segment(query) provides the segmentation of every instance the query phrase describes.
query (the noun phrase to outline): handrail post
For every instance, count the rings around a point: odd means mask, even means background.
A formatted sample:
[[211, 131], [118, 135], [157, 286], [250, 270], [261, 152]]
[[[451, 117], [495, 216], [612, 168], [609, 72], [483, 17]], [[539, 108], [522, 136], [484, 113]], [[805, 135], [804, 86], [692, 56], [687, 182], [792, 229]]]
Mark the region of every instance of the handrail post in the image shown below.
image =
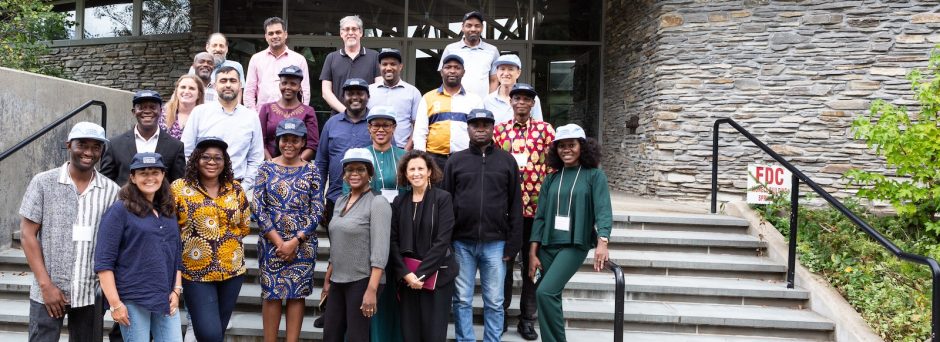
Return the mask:
[[798, 231], [799, 205], [799, 189], [800, 181], [796, 174], [791, 174], [792, 186], [790, 202], [790, 222], [788, 256], [787, 283], [787, 287], [791, 289], [795, 288], [795, 265]]
[[711, 190], [711, 204], [710, 211], [713, 215], [717, 213], [717, 202], [718, 182], [717, 178], [718, 168], [718, 140], [720, 120], [717, 120], [713, 126], [713, 134], [712, 159]]
[[608, 261], [608, 268], [614, 272], [616, 284], [615, 285], [615, 302], [614, 325], [614, 342], [623, 342], [624, 320], [625, 282], [622, 268], [617, 264], [612, 261]]
[[932, 315], [931, 322], [931, 334], [928, 341], [937, 341], [936, 337], [937, 333], [940, 328], [940, 266], [933, 258], [928, 258], [927, 261], [932, 273], [932, 302], [931, 311]]
[[101, 126], [105, 131], [106, 133], [107, 129], [107, 105], [103, 102], [99, 101], [95, 101], [94, 105], [95, 104], [99, 106], [101, 110]]

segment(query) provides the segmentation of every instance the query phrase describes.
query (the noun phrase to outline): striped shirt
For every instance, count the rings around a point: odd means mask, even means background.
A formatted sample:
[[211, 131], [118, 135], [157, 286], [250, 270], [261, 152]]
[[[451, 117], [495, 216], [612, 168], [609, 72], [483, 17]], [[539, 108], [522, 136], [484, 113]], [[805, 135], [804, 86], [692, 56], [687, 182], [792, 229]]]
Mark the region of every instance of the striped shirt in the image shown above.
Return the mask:
[[414, 149], [426, 151], [431, 153], [448, 155], [468, 148], [469, 144], [469, 136], [467, 130], [467, 116], [472, 109], [483, 108], [483, 103], [480, 97], [466, 92], [462, 89], [458, 93], [453, 95], [447, 94], [442, 86], [434, 90], [427, 92], [423, 97], [418, 107], [413, 135]]
[[[71, 307], [82, 307], [94, 304], [94, 294], [97, 278], [93, 268], [94, 249], [101, 217], [116, 199], [119, 188], [117, 184], [97, 172], [83, 193], [79, 194], [68, 172], [68, 162], [62, 167], [43, 172], [33, 177], [24, 195], [19, 214], [30, 221], [41, 224], [38, 238], [43, 252], [44, 265], [54, 285], [60, 289], [69, 298]], [[30, 299], [40, 303], [44, 303], [38, 281], [34, 277], [30, 292]]]

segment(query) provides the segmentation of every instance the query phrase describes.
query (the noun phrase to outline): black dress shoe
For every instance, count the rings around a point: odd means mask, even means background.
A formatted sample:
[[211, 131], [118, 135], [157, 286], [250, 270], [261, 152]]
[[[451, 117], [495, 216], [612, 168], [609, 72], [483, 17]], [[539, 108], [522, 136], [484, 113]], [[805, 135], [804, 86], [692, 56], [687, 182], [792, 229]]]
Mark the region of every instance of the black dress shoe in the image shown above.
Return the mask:
[[520, 320], [519, 325], [518, 323], [517, 329], [520, 335], [526, 340], [530, 340], [530, 341], [538, 339], [538, 335], [534, 328], [534, 323], [530, 321]]
[[321, 315], [313, 322], [313, 326], [317, 328], [323, 328], [324, 326], [324, 317], [325, 316]]

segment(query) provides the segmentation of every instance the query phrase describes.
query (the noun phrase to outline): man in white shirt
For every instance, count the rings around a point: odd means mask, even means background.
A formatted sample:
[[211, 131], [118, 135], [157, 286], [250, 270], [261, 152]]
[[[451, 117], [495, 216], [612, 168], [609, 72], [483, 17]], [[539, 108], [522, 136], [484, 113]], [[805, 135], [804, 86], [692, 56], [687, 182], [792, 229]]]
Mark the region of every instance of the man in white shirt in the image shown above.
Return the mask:
[[394, 146], [407, 150], [412, 150], [411, 137], [418, 107], [422, 99], [422, 95], [417, 88], [401, 79], [401, 73], [404, 67], [400, 51], [395, 49], [384, 49], [379, 54], [379, 65], [381, 80], [374, 83], [369, 86], [370, 99], [367, 107], [371, 109], [377, 106], [389, 106], [395, 109], [396, 117], [396, 126], [394, 134]]
[[230, 157], [235, 178], [240, 181], [244, 191], [250, 197], [257, 169], [264, 158], [262, 132], [259, 118], [257, 112], [237, 102], [237, 97], [241, 89], [237, 70], [229, 66], [223, 66], [217, 73], [215, 85], [215, 90], [218, 94], [218, 102], [210, 103], [205, 103], [194, 108], [183, 131], [181, 139], [185, 147], [185, 153], [188, 157], [195, 148], [197, 138], [209, 136], [218, 137], [228, 144], [227, 152]]
[[481, 37], [483, 29], [484, 16], [479, 12], [474, 11], [465, 14], [461, 29], [463, 36], [461, 40], [447, 45], [441, 54], [442, 58], [438, 70], [442, 69], [444, 62], [444, 57], [454, 54], [460, 56], [465, 62], [465, 74], [462, 81], [462, 85], [465, 91], [482, 99], [495, 90], [498, 85], [497, 79], [492, 66], [493, 62], [499, 57], [499, 52], [496, 47], [483, 41]]

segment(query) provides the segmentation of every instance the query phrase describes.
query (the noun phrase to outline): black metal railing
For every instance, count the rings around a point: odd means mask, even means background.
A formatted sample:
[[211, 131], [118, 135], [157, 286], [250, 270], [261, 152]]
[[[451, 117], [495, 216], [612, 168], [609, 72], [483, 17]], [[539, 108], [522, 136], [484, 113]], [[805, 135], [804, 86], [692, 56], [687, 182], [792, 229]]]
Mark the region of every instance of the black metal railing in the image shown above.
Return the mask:
[[614, 324], [614, 342], [623, 342], [624, 320], [625, 281], [622, 269], [618, 264], [608, 259], [607, 266], [614, 274], [615, 278], [615, 301]]
[[92, 106], [98, 106], [101, 110], [101, 125], [103, 128], [107, 128], [106, 124], [107, 120], [107, 107], [104, 102], [96, 100], [91, 100], [87, 102], [59, 118], [28, 137], [19, 142], [12, 147], [0, 153], [0, 161], [2, 161], [39, 138], [46, 133], [62, 124], [86, 109]]
[[930, 340], [933, 341], [940, 326], [940, 302], [940, 266], [935, 259], [906, 252], [902, 250], [859, 217], [853, 213], [842, 203], [826, 191], [802, 172], [740, 125], [730, 118], [723, 118], [715, 121], [713, 128], [713, 138], [711, 186], [711, 213], [717, 213], [718, 172], [719, 129], [721, 124], [728, 124], [783, 166], [792, 173], [791, 205], [788, 254], [787, 287], [794, 288], [794, 277], [799, 211], [799, 191], [800, 181], [804, 183], [863, 231], [900, 259], [929, 266], [932, 272], [933, 283], [932, 290], [932, 315]]

